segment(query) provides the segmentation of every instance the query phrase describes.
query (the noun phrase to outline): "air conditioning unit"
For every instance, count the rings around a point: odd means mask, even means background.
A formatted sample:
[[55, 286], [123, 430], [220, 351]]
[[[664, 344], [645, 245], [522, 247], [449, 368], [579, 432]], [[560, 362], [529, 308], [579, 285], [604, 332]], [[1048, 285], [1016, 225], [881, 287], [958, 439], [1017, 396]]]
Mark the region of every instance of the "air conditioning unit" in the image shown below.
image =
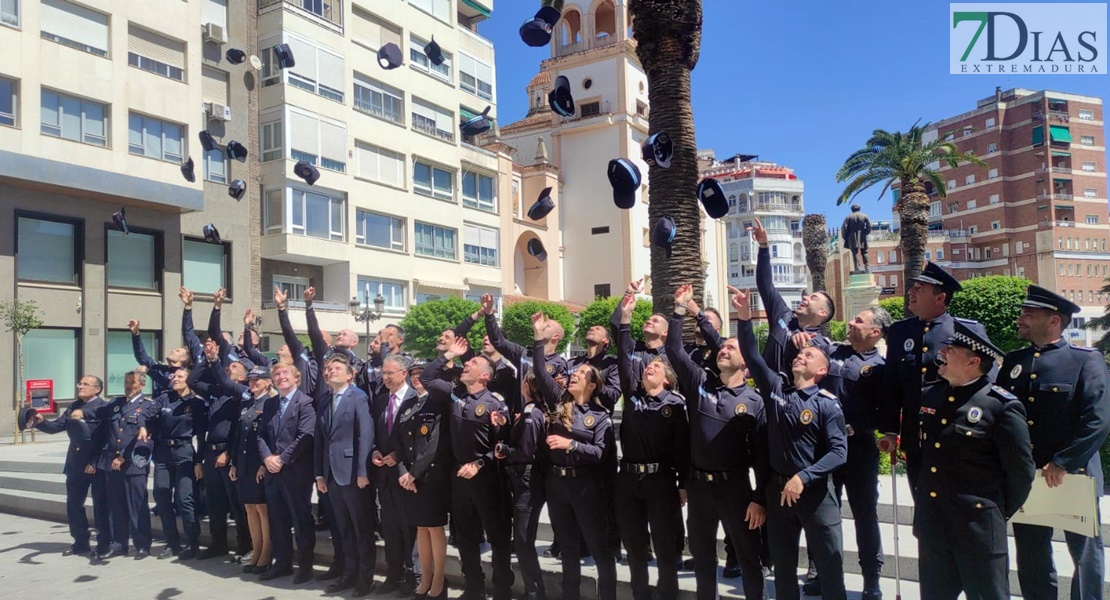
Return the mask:
[[204, 32], [204, 38], [205, 42], [211, 42], [222, 45], [227, 43], [227, 37], [224, 27], [214, 23], [205, 23], [203, 28]]
[[206, 103], [205, 108], [207, 116], [211, 120], [227, 122], [231, 120], [231, 111], [230, 107], [218, 103], [213, 102], [209, 103]]

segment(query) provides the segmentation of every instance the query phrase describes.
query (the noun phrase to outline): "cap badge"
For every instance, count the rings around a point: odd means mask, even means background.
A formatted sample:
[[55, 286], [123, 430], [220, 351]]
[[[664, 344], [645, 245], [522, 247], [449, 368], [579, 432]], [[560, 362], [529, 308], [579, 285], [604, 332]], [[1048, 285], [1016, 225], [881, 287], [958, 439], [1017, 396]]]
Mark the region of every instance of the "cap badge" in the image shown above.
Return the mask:
[[872, 365], [863, 365], [860, 370], [860, 375], [864, 377], [869, 377], [872, 373]]
[[666, 405], [662, 407], [660, 411], [661, 415], [665, 418], [670, 418], [671, 414], [672, 414], [671, 407]]
[[481, 417], [486, 413], [486, 408], [484, 404], [480, 404], [475, 407], [474, 412], [475, 416]]

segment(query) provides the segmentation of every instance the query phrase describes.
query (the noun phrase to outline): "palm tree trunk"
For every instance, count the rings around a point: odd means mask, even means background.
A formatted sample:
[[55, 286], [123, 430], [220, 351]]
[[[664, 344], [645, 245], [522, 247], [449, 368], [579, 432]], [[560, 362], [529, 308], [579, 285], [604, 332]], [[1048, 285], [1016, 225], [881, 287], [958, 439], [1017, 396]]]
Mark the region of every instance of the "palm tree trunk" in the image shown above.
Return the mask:
[[806, 256], [806, 263], [810, 274], [812, 291], [826, 291], [826, 271], [828, 248], [828, 233], [826, 227], [826, 217], [822, 214], [811, 214], [805, 216], [803, 220], [803, 240]]
[[927, 240], [929, 209], [930, 201], [923, 185], [916, 181], [901, 180], [902, 194], [898, 206], [900, 222], [900, 247], [903, 261], [904, 307], [908, 316], [908, 291], [911, 280], [922, 272], [925, 260], [924, 256]]

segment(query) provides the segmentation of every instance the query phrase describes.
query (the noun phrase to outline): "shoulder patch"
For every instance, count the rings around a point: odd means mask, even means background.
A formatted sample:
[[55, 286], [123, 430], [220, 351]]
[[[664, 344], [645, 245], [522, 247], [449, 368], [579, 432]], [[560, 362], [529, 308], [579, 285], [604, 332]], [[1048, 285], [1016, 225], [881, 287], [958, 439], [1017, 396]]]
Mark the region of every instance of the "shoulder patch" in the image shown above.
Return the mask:
[[1003, 388], [996, 385], [992, 385], [991, 388], [992, 392], [998, 397], [1008, 401], [1017, 400], [1017, 397], [1008, 391]]
[[486, 405], [479, 403], [474, 409], [474, 416], [480, 417], [484, 415], [486, 411]]
[[584, 422], [585, 427], [591, 428], [595, 425], [596, 421], [595, 417], [592, 415], [586, 415]]
[[827, 390], [823, 389], [820, 389], [818, 393], [818, 394], [830, 399], [834, 400], [838, 400], [837, 399], [836, 395], [833, 394]]

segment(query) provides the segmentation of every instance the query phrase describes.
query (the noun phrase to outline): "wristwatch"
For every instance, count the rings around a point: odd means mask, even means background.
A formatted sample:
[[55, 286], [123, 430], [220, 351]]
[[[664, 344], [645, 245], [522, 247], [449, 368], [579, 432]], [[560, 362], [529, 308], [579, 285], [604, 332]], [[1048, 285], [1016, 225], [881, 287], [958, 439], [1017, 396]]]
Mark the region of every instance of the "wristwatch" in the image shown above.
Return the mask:
[[479, 469], [483, 468], [485, 466], [485, 462], [483, 458], [481, 458], [476, 461], [475, 461]]
[[578, 445], [577, 441], [573, 440], [571, 440], [566, 450], [567, 454], [574, 452], [576, 449]]

